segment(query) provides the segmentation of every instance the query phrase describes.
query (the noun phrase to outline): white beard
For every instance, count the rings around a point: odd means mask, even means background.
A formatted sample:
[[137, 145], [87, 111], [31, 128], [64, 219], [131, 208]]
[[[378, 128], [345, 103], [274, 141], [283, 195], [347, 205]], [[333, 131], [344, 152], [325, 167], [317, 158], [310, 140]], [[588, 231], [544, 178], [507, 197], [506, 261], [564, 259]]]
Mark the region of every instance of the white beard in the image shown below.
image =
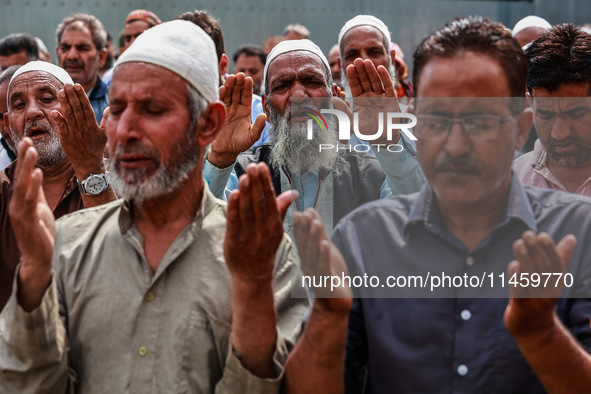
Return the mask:
[[[162, 163], [160, 155], [157, 149], [143, 146], [138, 143], [125, 146], [118, 145], [113, 156], [109, 159], [110, 175], [113, 186], [118, 193], [126, 199], [132, 199], [140, 203], [144, 201], [166, 196], [175, 193], [188, 178], [198, 162], [200, 151], [195, 142], [192, 134], [188, 131], [188, 136], [186, 142], [178, 145], [177, 152], [171, 156], [171, 163]], [[151, 156], [158, 166], [157, 170], [149, 176], [146, 169], [122, 169], [117, 161], [118, 155], [125, 153], [141, 153]]]
[[[337, 147], [339, 143], [337, 132], [337, 122], [331, 114], [325, 117], [328, 127], [328, 131], [322, 129], [313, 121], [313, 140], [307, 140], [307, 122], [290, 122], [291, 114], [291, 107], [287, 109], [284, 116], [275, 111], [272, 106], [269, 106], [272, 129], [271, 133], [274, 138], [273, 146], [271, 152], [271, 164], [279, 168], [283, 167], [291, 173], [304, 172], [314, 172], [324, 170], [333, 170], [338, 154]], [[331, 144], [336, 148], [334, 149], [320, 151], [320, 144]]]

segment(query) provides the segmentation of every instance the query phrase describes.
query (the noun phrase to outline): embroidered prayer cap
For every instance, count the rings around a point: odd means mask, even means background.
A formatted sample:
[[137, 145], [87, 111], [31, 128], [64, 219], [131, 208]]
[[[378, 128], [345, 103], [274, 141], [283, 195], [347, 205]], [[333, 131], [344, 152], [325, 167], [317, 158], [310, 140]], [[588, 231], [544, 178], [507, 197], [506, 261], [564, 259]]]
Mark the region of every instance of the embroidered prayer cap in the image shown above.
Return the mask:
[[125, 24], [129, 23], [133, 21], [140, 20], [147, 22], [151, 28], [162, 23], [159, 17], [154, 13], [150, 11], [142, 9], [137, 9], [130, 12], [126, 17]]

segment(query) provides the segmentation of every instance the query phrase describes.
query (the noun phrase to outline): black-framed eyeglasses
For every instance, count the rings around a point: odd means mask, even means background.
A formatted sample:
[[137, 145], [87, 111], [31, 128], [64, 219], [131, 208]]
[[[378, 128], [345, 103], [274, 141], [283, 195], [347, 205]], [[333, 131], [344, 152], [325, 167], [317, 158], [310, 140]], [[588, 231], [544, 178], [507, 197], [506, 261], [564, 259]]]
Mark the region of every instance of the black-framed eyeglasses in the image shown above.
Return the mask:
[[431, 139], [433, 140], [444, 139], [448, 134], [453, 123], [461, 123], [464, 131], [469, 138], [473, 140], [488, 140], [497, 138], [501, 129], [502, 124], [514, 118], [514, 116], [509, 116], [505, 118], [495, 115], [490, 114], [474, 115], [469, 115], [459, 118], [453, 118], [443, 115], [426, 114], [422, 115], [417, 115], [417, 124], [414, 129], [414, 133], [417, 138]]

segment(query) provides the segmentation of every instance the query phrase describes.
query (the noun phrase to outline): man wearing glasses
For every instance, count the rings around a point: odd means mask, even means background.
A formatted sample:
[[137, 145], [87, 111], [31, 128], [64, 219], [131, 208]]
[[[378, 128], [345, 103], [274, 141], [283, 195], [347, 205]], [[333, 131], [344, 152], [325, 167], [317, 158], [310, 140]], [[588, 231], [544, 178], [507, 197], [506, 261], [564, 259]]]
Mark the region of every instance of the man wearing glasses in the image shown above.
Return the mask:
[[534, 123], [539, 139], [534, 146], [534, 150], [518, 158], [513, 167], [517, 177], [524, 183], [539, 187], [566, 191], [591, 197], [591, 134], [589, 127], [591, 120], [591, 36], [572, 24], [563, 24], [556, 26], [530, 45], [526, 51], [529, 67], [528, 88], [532, 106], [535, 110]]
[[[310, 210], [295, 216], [295, 235], [306, 275], [331, 273], [329, 287], [309, 286], [316, 296], [302, 337], [286, 365], [286, 386], [290, 394], [304, 392], [308, 383], [318, 392], [411, 393], [509, 393], [582, 392], [589, 389], [589, 375], [581, 371], [591, 363], [587, 350], [591, 347], [589, 284], [590, 280], [591, 200], [571, 194], [521, 185], [511, 170], [514, 152], [524, 144], [530, 129], [533, 114], [524, 104], [528, 60], [503, 24], [480, 18], [452, 19], [441, 29], [424, 39], [414, 54], [415, 111], [418, 159], [428, 182], [419, 193], [372, 202], [359, 208], [340, 221], [332, 237], [333, 247], [323, 233], [318, 215]], [[542, 286], [538, 280], [545, 274], [569, 278], [569, 282]], [[338, 284], [334, 276], [352, 278]]]

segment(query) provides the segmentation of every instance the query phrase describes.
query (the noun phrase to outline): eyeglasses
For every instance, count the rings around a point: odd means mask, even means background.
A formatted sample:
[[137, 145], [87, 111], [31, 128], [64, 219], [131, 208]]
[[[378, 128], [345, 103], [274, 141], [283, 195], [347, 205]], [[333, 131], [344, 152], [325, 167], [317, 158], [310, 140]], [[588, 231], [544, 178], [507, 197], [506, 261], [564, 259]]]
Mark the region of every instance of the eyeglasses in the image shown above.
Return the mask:
[[470, 139], [475, 140], [488, 140], [497, 138], [501, 129], [502, 124], [514, 118], [513, 116], [503, 118], [499, 116], [490, 114], [476, 115], [470, 115], [459, 118], [453, 118], [441, 115], [432, 115], [427, 114], [423, 115], [417, 115], [417, 124], [414, 129], [414, 134], [419, 138], [436, 140], [443, 139], [447, 136], [452, 124], [457, 122], [462, 124], [463, 130]]

